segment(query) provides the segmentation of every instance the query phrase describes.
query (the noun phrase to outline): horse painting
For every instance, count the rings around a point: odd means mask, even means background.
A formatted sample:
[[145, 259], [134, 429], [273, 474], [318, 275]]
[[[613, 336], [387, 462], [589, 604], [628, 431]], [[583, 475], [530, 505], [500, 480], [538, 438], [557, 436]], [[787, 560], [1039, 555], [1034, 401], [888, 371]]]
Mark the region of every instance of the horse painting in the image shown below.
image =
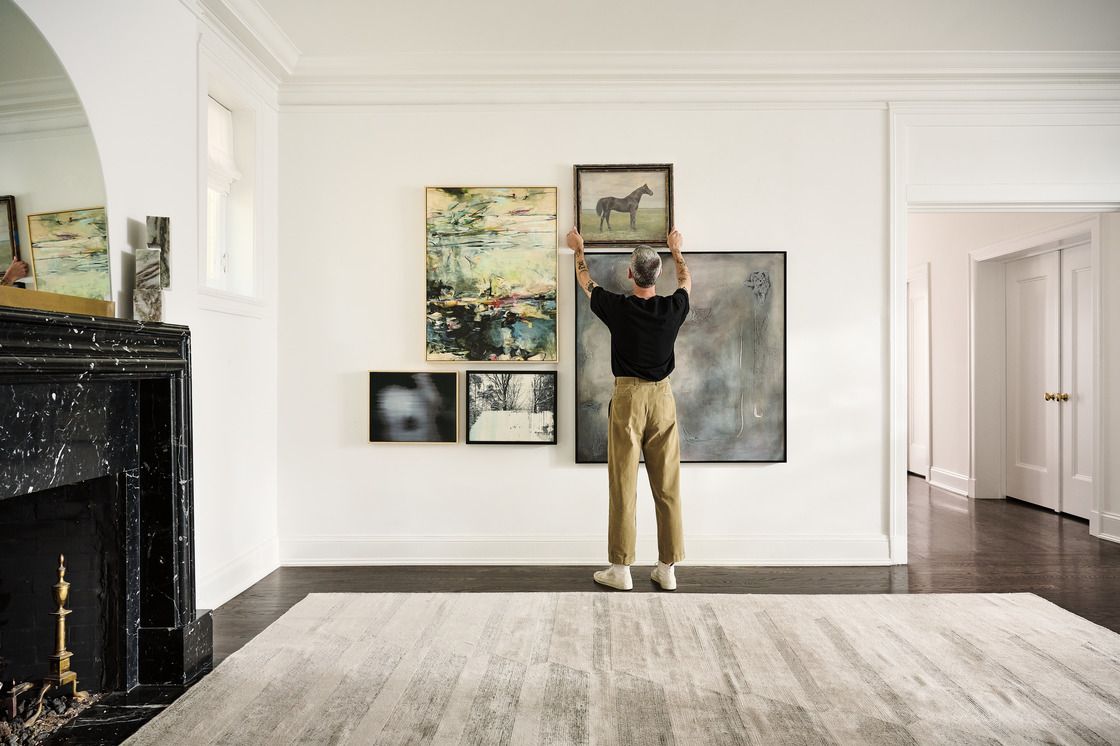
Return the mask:
[[610, 217], [611, 211], [628, 212], [630, 219], [630, 230], [637, 230], [636, 217], [640, 201], [643, 195], [653, 196], [653, 192], [647, 184], [636, 189], [626, 197], [622, 198], [609, 196], [601, 198], [596, 204], [596, 212], [600, 219], [599, 231], [603, 230], [604, 220], [608, 231], [611, 230]]

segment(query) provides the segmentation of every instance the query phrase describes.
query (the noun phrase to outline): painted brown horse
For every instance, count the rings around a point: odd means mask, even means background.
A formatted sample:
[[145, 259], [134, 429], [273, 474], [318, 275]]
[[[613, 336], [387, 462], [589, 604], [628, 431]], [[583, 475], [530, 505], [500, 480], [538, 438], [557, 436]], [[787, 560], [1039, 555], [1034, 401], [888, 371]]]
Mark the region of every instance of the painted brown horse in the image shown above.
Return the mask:
[[647, 183], [643, 185], [624, 198], [614, 197], [603, 197], [597, 203], [596, 212], [600, 219], [599, 231], [603, 230], [604, 220], [608, 231], [611, 231], [610, 216], [611, 211], [628, 212], [630, 217], [630, 230], [636, 230], [636, 215], [642, 195], [654, 195]]

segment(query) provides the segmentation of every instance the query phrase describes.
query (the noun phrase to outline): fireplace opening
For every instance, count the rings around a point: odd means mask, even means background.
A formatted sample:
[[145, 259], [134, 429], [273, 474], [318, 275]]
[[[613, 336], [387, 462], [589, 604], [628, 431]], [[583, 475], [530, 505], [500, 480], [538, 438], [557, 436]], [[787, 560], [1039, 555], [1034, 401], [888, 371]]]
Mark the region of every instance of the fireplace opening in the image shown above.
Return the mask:
[[6, 682], [40, 681], [48, 674], [48, 658], [55, 650], [57, 624], [51, 586], [58, 582], [59, 555], [65, 555], [66, 581], [70, 583], [67, 619], [67, 648], [72, 652], [71, 667], [78, 675], [78, 688], [92, 692], [112, 691], [126, 689], [125, 529], [125, 474], [114, 474], [0, 500], [0, 654], [6, 669], [0, 674]]

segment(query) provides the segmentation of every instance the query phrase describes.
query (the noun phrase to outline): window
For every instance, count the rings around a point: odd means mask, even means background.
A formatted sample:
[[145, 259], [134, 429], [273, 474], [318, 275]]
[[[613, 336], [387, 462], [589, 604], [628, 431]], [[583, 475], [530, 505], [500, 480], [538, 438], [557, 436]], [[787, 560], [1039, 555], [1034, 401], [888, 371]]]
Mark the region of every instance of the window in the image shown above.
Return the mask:
[[245, 178], [239, 164], [252, 165], [252, 128], [242, 131], [237, 128], [235, 113], [212, 97], [207, 97], [207, 179], [205, 285], [210, 289], [242, 296], [253, 296], [255, 292], [252, 231], [253, 219], [253, 191], [251, 178]]

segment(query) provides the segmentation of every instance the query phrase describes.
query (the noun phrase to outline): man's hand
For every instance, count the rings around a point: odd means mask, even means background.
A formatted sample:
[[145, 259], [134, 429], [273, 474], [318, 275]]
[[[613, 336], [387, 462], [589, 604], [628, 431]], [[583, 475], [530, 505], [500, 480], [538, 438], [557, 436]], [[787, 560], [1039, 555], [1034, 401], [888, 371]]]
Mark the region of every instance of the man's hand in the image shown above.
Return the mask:
[[577, 282], [586, 295], [590, 297], [592, 290], [596, 287], [596, 283], [591, 279], [588, 267], [586, 263], [584, 252], [584, 243], [583, 239], [574, 227], [567, 233], [567, 244], [575, 253], [575, 260], [576, 276]]
[[27, 263], [16, 258], [10, 265], [4, 274], [2, 280], [0, 280], [0, 285], [11, 285], [29, 275], [29, 269]]
[[690, 273], [682, 254], [683, 237], [681, 233], [674, 227], [668, 236], [667, 243], [670, 250], [676, 266], [678, 281], [678, 287], [691, 294], [692, 285]]
[[578, 254], [583, 251], [584, 245], [584, 241], [582, 237], [574, 227], [568, 232], [566, 238], [568, 247]]
[[674, 227], [667, 237], [667, 243], [668, 247], [674, 256], [680, 253], [683, 242], [683, 235], [676, 229]]

